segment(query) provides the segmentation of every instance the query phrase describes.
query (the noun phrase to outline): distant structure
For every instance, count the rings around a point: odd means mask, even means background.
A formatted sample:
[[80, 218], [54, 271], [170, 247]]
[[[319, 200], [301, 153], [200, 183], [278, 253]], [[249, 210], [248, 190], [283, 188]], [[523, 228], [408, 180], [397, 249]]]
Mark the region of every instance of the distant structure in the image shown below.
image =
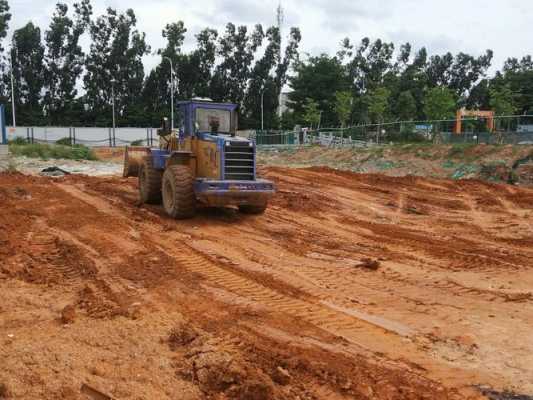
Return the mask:
[[279, 101], [278, 114], [281, 117], [285, 112], [290, 111], [289, 100], [289, 93], [291, 92], [281, 92]]
[[462, 121], [463, 117], [473, 117], [480, 118], [485, 120], [488, 131], [492, 133], [494, 129], [494, 118], [495, 114], [494, 111], [467, 110], [464, 108], [457, 110], [456, 119], [454, 131], [455, 134], [459, 134], [462, 133]]

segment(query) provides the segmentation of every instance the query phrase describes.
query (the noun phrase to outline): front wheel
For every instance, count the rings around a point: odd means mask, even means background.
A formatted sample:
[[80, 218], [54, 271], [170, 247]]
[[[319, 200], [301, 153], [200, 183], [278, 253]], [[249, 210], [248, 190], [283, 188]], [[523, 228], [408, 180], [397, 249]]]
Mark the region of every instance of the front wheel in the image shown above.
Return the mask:
[[145, 157], [139, 169], [139, 189], [140, 199], [142, 203], [160, 204], [161, 200], [161, 186], [162, 172], [153, 167], [152, 158], [150, 157]]
[[170, 165], [165, 171], [163, 175], [162, 189], [163, 205], [167, 214], [173, 218], [180, 219], [190, 218], [194, 216], [196, 207], [196, 200], [194, 192], [194, 180], [189, 167], [182, 165]]
[[264, 213], [267, 207], [267, 203], [265, 201], [265, 203], [257, 205], [240, 205], [238, 210], [242, 213], [247, 214], [260, 214]]

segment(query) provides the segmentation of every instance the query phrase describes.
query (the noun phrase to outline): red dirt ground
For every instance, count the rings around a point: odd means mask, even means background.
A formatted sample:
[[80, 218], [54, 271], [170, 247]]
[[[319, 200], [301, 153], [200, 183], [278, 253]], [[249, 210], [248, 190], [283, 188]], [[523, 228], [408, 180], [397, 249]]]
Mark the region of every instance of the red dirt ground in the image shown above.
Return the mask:
[[483, 399], [480, 388], [533, 394], [533, 189], [468, 181], [457, 181], [355, 174], [322, 168], [298, 169], [267, 168], [263, 173], [277, 183], [279, 191], [264, 216], [244, 216], [233, 210], [201, 210], [195, 219], [177, 222], [166, 217], [158, 206], [139, 206], [135, 179], [71, 176], [59, 179], [0, 174], [0, 398], [27, 399], [463, 399]]

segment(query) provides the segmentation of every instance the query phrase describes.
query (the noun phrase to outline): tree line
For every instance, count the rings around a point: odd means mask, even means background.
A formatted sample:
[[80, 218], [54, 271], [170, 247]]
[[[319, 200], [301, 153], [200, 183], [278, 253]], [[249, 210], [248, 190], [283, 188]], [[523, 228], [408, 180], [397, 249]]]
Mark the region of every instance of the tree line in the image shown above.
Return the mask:
[[336, 55], [322, 54], [296, 63], [294, 76], [289, 80], [293, 90], [289, 95], [294, 112], [287, 115], [287, 125], [304, 122], [313, 126], [344, 126], [358, 124], [376, 124], [395, 121], [438, 120], [455, 118], [455, 112], [460, 108], [488, 110], [494, 110], [497, 115], [529, 114], [533, 112], [533, 65], [531, 56], [507, 59], [501, 71], [497, 71], [493, 76], [487, 76], [494, 56], [491, 49], [477, 57], [461, 52], [455, 55], [449, 52], [443, 55], [429, 55], [425, 48], [414, 51], [409, 43], [402, 44], [396, 53], [394, 43], [388, 43], [379, 39], [374, 41], [364, 38], [356, 45], [345, 39]]
[[[11, 17], [8, 0], [0, 0], [0, 102], [6, 105], [6, 118], [11, 123], [11, 72], [13, 80], [17, 125], [107, 126], [111, 124], [112, 85], [118, 126], [158, 126], [162, 117], [169, 115], [170, 91], [174, 90], [176, 99], [206, 97], [218, 101], [228, 101], [240, 104], [240, 127], [259, 128], [261, 118], [261, 97], [264, 104], [264, 123], [267, 128], [291, 128], [296, 124], [311, 126], [341, 126], [399, 120], [443, 119], [452, 117], [457, 108], [494, 109], [497, 114], [530, 113], [533, 106], [533, 63], [531, 56], [507, 59], [502, 70], [488, 77], [494, 53], [490, 50], [477, 57], [461, 52], [457, 54], [429, 55], [425, 47], [415, 51], [408, 42], [396, 48], [393, 43], [365, 38], [356, 44], [345, 38], [336, 55], [300, 56], [301, 32], [294, 26], [282, 34], [277, 26], [238, 26], [229, 22], [222, 31], [207, 27], [195, 35], [195, 46], [190, 52], [182, 49], [188, 31], [183, 20], [168, 24], [161, 30], [166, 46], [152, 50], [144, 34], [137, 29], [137, 17], [132, 9], [121, 12], [109, 7], [103, 15], [94, 15], [90, 0], [80, 0], [71, 7], [64, 3], [57, 3], [49, 25], [42, 30], [31, 22], [16, 30], [8, 42], [7, 34]], [[277, 113], [280, 92], [290, 86], [289, 109], [279, 118]], [[150, 71], [144, 71], [143, 56], [156, 53], [160, 57], [158, 65]], [[174, 66], [176, 88], [171, 87], [170, 63]], [[81, 47], [83, 35], [89, 36], [90, 44], [86, 51]]]

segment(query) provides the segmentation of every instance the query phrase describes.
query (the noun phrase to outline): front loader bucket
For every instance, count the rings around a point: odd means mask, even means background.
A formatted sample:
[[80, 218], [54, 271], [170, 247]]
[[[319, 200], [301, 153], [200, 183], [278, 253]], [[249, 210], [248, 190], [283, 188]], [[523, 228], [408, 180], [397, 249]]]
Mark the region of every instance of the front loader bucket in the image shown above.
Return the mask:
[[128, 146], [125, 148], [124, 161], [124, 165], [123, 176], [128, 177], [132, 176], [137, 177], [139, 172], [139, 169], [144, 157], [149, 154], [149, 148], [140, 146]]

